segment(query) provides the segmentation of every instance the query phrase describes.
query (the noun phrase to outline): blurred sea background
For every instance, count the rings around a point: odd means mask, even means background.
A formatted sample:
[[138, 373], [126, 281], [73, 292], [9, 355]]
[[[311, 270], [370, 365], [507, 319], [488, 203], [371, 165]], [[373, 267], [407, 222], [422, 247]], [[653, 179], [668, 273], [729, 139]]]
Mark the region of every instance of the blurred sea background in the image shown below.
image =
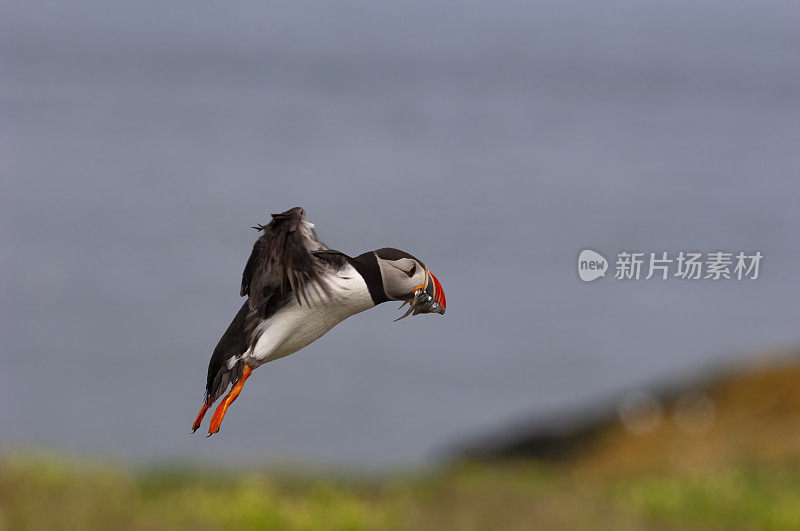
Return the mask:
[[[366, 468], [430, 464], [448, 446], [527, 418], [553, 416], [768, 348], [798, 344], [800, 184], [800, 8], [792, 2], [393, 2], [127, 2], [5, 2], [0, 3], [0, 403], [0, 448], [41, 447], [143, 462], [175, 459], [210, 463], [292, 462]], [[420, 256], [441, 279], [450, 305], [445, 317], [424, 316], [391, 323], [400, 314], [390, 303], [352, 318], [304, 350], [256, 371], [216, 437], [190, 436], [190, 425], [202, 402], [207, 363], [214, 346], [241, 304], [238, 281], [256, 235], [249, 227], [295, 205], [304, 206], [326, 244], [351, 254], [391, 245]], [[760, 251], [765, 257], [757, 281], [617, 281], [610, 276], [587, 285], [576, 277], [576, 254], [588, 247], [612, 259], [618, 251]]]

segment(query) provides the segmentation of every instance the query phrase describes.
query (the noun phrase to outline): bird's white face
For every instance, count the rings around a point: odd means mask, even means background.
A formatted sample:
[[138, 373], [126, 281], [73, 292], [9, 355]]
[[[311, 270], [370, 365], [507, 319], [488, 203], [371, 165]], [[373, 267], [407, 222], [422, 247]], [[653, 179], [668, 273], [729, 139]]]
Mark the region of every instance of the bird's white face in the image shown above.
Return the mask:
[[410, 303], [412, 313], [437, 313], [444, 314], [446, 301], [442, 287], [438, 280], [422, 262], [407, 253], [393, 249], [382, 249], [375, 252], [379, 266], [384, 290], [388, 299], [406, 301]]
[[425, 266], [413, 258], [401, 258], [397, 260], [389, 260], [378, 258], [378, 263], [380, 268], [384, 289], [388, 297], [393, 300], [407, 300], [413, 297], [415, 291], [424, 286], [426, 277], [426, 270]]

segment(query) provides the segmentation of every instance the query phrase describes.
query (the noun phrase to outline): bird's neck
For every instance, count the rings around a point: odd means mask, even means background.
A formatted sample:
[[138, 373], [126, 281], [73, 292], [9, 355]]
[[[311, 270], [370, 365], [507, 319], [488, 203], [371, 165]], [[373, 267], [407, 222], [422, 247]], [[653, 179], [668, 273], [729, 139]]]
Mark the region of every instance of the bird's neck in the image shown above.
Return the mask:
[[376, 305], [390, 300], [386, 295], [380, 270], [374, 251], [369, 251], [353, 258], [348, 259], [351, 264], [362, 277], [366, 284], [373, 301]]

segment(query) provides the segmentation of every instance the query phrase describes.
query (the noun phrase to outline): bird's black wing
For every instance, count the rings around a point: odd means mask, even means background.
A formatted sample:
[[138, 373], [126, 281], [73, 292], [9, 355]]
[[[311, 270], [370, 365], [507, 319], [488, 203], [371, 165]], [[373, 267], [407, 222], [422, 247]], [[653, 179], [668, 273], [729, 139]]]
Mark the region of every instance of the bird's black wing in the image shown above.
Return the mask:
[[259, 225], [254, 227], [263, 232], [255, 243], [250, 257], [244, 269], [240, 293], [241, 296], [249, 295], [249, 304], [252, 309], [261, 309], [274, 294], [282, 295], [292, 292], [299, 303], [308, 302], [308, 291], [312, 282], [324, 290], [326, 290], [320, 274], [324, 271], [324, 266], [313, 253], [329, 249], [319, 239], [313, 229], [314, 225], [306, 220], [303, 208], [296, 207], [280, 214], [273, 214], [271, 222], [267, 225]]

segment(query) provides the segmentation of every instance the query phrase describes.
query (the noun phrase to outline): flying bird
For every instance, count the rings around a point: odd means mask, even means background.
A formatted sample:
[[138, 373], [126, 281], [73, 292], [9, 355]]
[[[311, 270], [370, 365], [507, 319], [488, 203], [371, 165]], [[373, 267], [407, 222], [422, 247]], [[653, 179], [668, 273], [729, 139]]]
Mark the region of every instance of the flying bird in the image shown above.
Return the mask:
[[208, 408], [231, 387], [213, 414], [208, 431], [209, 436], [218, 432], [227, 410], [240, 394], [244, 384], [254, 370], [263, 364], [289, 355], [312, 343], [346, 318], [385, 302], [400, 301], [409, 305], [407, 312], [398, 319], [422, 313], [445, 313], [446, 301], [442, 286], [424, 263], [410, 254], [394, 248], [383, 248], [352, 257], [327, 247], [317, 236], [313, 224], [307, 221], [304, 209], [296, 207], [280, 214], [272, 214], [270, 224], [252, 227], [261, 232], [243, 272], [240, 295], [248, 297], [214, 349], [208, 369], [204, 403], [192, 427], [193, 433], [198, 429]]

